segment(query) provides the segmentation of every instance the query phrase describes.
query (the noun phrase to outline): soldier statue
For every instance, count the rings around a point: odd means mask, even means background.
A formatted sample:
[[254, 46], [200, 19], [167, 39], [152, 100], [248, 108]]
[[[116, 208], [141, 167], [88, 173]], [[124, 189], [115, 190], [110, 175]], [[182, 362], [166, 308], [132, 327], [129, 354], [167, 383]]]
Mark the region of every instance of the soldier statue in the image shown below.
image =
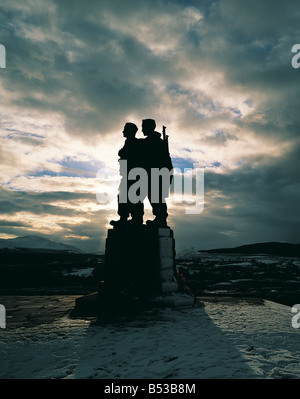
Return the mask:
[[[168, 148], [167, 136], [166, 138], [164, 129], [164, 140], [161, 139], [161, 133], [155, 131], [156, 123], [154, 119], [144, 119], [142, 122], [142, 132], [146, 138], [142, 141], [144, 158], [143, 159], [143, 164], [148, 174], [148, 199], [152, 207], [152, 211], [155, 218], [153, 221], [147, 220], [147, 225], [158, 227], [167, 227], [167, 216], [168, 218], [166, 199], [168, 195], [169, 186], [172, 180], [172, 175], [173, 167]], [[169, 172], [169, 179], [165, 182], [162, 177], [157, 180], [149, 178], [154, 174], [154, 169], [162, 170], [165, 167]], [[154, 190], [156, 190], [158, 195], [156, 199], [153, 199]]]
[[[154, 220], [148, 220], [146, 225], [154, 227], [167, 227], [167, 217], [168, 217], [166, 200], [172, 179], [173, 168], [168, 146], [168, 141], [165, 135], [165, 126], [163, 132], [163, 140], [160, 133], [155, 131], [156, 125], [155, 120], [151, 119], [144, 119], [142, 122], [142, 129], [145, 139], [137, 139], [135, 136], [138, 129], [135, 124], [129, 122], [124, 125], [123, 135], [126, 139], [123, 147], [118, 154], [120, 158], [120, 166], [124, 165], [121, 161], [126, 161], [126, 169], [120, 167], [121, 180], [119, 188], [118, 201], [118, 214], [121, 220], [109, 222], [114, 226], [125, 225], [128, 221], [128, 217], [131, 215], [130, 223], [139, 226], [143, 225], [144, 205], [143, 201], [147, 197], [152, 207], [152, 212], [155, 217]], [[146, 189], [139, 193], [139, 198], [138, 202], [133, 202], [128, 194], [136, 181], [128, 178], [130, 171], [137, 169], [146, 172], [140, 179], [140, 181]], [[167, 171], [167, 179], [158, 173], [163, 170]], [[126, 201], [120, 199], [126, 197]]]
[[[134, 203], [131, 202], [127, 195], [130, 186], [134, 183], [132, 180], [128, 180], [128, 175], [133, 168], [141, 167], [140, 154], [141, 156], [140, 143], [141, 139], [137, 139], [135, 136], [138, 129], [134, 123], [128, 122], [124, 125], [123, 135], [126, 139], [123, 148], [120, 149], [118, 153], [119, 157], [119, 161], [126, 161], [126, 168], [123, 168], [120, 162], [120, 169], [121, 181], [119, 186], [118, 201], [118, 214], [120, 217], [120, 221], [111, 221], [110, 224], [114, 226], [119, 225], [123, 225], [128, 221], [128, 217], [131, 216], [131, 222], [137, 225], [142, 225], [143, 223], [144, 206], [142, 202]], [[127, 198], [127, 201], [120, 201], [120, 197]]]

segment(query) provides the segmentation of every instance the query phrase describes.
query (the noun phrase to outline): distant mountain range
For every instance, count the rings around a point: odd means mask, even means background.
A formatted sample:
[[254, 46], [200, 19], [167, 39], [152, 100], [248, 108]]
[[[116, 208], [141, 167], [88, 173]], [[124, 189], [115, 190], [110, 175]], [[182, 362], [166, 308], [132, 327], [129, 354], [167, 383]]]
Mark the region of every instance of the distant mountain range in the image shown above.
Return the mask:
[[19, 237], [11, 239], [0, 239], [0, 249], [5, 249], [16, 250], [21, 248], [24, 249], [30, 249], [48, 251], [66, 251], [74, 253], [83, 253], [82, 251], [75, 247], [55, 242], [48, 239], [33, 235], [26, 235], [28, 236]]
[[[267, 242], [265, 243], [257, 243], [230, 248], [220, 248], [205, 250], [199, 250], [199, 252], [222, 254], [253, 254], [251, 255], [259, 254], [263, 254], [279, 256], [291, 256], [300, 257], [300, 244], [296, 244], [276, 242]], [[34, 235], [29, 235], [10, 239], [0, 239], [0, 249], [18, 250], [23, 249], [47, 252], [58, 251], [64, 251], [72, 253], [84, 253], [84, 252], [75, 247], [66, 244], [58, 243], [42, 237]]]
[[222, 248], [206, 250], [199, 250], [198, 252], [231, 254], [263, 254], [281, 256], [296, 256], [296, 257], [300, 256], [300, 244], [296, 244], [276, 242], [268, 242], [266, 243], [258, 243], [240, 246], [233, 248]]

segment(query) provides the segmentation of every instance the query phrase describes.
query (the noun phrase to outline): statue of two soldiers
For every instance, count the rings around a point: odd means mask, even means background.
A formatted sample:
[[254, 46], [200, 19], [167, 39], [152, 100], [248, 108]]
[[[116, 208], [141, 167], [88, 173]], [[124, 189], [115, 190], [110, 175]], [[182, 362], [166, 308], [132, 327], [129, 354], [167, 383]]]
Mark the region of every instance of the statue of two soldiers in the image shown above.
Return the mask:
[[[155, 120], [151, 119], [144, 119], [142, 122], [142, 131], [145, 137], [144, 139], [135, 138], [138, 128], [135, 124], [129, 122], [124, 125], [123, 135], [126, 139], [123, 147], [119, 152], [120, 171], [121, 179], [118, 196], [118, 214], [121, 220], [115, 221], [110, 221], [111, 225], [123, 225], [129, 222], [138, 226], [143, 225], [144, 205], [144, 200], [147, 197], [152, 207], [152, 212], [155, 217], [153, 221], [148, 220], [146, 224], [155, 227], [167, 227], [167, 216], [168, 218], [166, 199], [168, 197], [169, 189], [172, 179], [173, 167], [171, 158], [169, 153], [167, 136], [165, 136], [165, 126], [163, 129], [163, 140], [160, 133], [155, 131], [156, 125]], [[132, 220], [127, 221], [130, 215]]]

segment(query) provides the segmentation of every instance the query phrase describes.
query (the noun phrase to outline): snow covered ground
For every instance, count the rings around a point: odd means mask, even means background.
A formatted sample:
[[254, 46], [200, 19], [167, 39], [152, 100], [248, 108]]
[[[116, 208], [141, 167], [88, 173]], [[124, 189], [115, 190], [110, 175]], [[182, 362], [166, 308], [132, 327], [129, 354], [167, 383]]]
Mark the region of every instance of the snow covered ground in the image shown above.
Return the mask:
[[300, 329], [293, 328], [291, 323], [293, 315], [290, 307], [267, 301], [257, 303], [225, 299], [220, 301], [202, 300], [202, 306], [193, 308], [171, 309], [162, 309], [144, 313], [137, 318], [99, 325], [87, 320], [63, 318], [51, 324], [45, 324], [32, 328], [0, 329], [0, 378], [12, 378], [39, 379], [45, 378], [124, 379], [164, 379], [191, 378], [195, 379], [212, 378], [248, 378], [263, 379], [300, 378]]

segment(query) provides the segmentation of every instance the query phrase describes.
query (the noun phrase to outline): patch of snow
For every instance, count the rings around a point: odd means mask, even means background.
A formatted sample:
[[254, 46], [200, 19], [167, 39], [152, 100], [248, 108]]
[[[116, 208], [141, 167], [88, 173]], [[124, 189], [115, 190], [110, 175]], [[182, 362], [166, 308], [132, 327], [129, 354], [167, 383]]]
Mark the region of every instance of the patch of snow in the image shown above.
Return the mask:
[[226, 266], [252, 266], [252, 263], [250, 262], [245, 261], [243, 262], [242, 260], [241, 262], [233, 263], [226, 264]]
[[74, 276], [85, 277], [92, 276], [92, 274], [95, 269], [94, 266], [93, 268], [89, 268], [75, 269], [69, 272], [66, 271], [61, 274], [64, 276]]
[[150, 312], [137, 319], [108, 324], [98, 325], [82, 320], [72, 320], [66, 317], [54, 323], [32, 328], [0, 329], [0, 346], [1, 358], [6, 360], [0, 363], [0, 378], [72, 378], [100, 379], [113, 378], [151, 378], [155, 379], [204, 378], [300, 378], [300, 329], [294, 329], [291, 324], [292, 314], [289, 307], [266, 301], [263, 306], [244, 303], [217, 303], [206, 301], [203, 307], [180, 309], [163, 309], [154, 314]]

